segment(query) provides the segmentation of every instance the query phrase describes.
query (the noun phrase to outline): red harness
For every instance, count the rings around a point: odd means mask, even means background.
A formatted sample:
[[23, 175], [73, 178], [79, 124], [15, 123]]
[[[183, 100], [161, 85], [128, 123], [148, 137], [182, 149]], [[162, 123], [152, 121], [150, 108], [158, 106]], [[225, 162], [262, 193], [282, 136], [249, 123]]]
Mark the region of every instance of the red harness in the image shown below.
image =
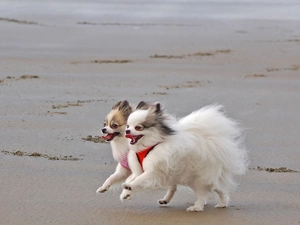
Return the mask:
[[138, 160], [143, 170], [143, 162], [146, 157], [148, 154], [156, 145], [149, 147], [146, 149], [136, 153]]

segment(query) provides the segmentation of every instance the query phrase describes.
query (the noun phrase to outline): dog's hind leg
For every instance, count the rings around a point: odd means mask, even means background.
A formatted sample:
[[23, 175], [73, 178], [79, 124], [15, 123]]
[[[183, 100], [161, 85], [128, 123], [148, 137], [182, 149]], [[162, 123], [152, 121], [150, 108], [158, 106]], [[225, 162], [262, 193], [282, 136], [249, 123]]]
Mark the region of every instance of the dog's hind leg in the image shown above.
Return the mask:
[[218, 208], [226, 208], [228, 206], [229, 198], [228, 194], [218, 189], [214, 189], [214, 191], [218, 194], [220, 199], [219, 203], [214, 207]]
[[174, 195], [176, 191], [177, 187], [177, 185], [171, 185], [173, 186], [169, 186], [169, 187], [166, 194], [163, 199], [158, 200], [158, 203], [162, 205], [168, 204], [170, 202]]
[[200, 184], [195, 184], [197, 185], [193, 185], [192, 188], [194, 191], [197, 197], [197, 201], [194, 204], [194, 205], [187, 208], [186, 211], [191, 212], [196, 212], [203, 211], [204, 209], [204, 205], [206, 204], [207, 200], [207, 195], [210, 190], [208, 186]]

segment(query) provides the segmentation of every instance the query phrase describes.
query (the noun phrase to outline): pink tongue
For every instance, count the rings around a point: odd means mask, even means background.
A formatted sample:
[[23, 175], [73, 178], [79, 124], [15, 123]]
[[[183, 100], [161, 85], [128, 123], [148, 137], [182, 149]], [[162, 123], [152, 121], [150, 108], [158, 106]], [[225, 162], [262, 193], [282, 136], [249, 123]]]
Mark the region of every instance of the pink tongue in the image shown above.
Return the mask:
[[130, 138], [130, 139], [134, 140], [134, 136], [133, 138], [132, 134], [126, 134], [125, 136], [126, 138]]
[[106, 140], [112, 139], [111, 138], [113, 135], [113, 133], [109, 134], [108, 134], [104, 136], [101, 137]]

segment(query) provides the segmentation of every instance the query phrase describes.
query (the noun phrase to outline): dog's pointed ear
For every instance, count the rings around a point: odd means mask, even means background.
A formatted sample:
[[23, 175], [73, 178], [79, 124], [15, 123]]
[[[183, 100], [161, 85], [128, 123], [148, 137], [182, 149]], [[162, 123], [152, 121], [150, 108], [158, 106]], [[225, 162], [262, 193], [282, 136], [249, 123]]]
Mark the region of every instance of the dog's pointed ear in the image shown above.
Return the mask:
[[115, 104], [112, 108], [113, 109], [117, 109], [120, 105], [122, 102], [123, 101], [119, 101], [119, 102]]
[[148, 104], [143, 101], [141, 101], [136, 107], [136, 109], [142, 109], [146, 107], [144, 106], [148, 106], [146, 105]]
[[130, 107], [128, 102], [129, 101], [125, 100], [121, 102], [119, 106], [119, 110], [123, 110], [128, 108], [129, 107]]
[[133, 111], [131, 106], [129, 104], [127, 100], [123, 100], [125, 101], [122, 101], [118, 107], [118, 109], [122, 114], [125, 120], [127, 120], [127, 119], [132, 112]]
[[161, 112], [162, 111], [161, 104], [159, 102], [155, 104], [155, 111], [153, 111], [157, 114]]

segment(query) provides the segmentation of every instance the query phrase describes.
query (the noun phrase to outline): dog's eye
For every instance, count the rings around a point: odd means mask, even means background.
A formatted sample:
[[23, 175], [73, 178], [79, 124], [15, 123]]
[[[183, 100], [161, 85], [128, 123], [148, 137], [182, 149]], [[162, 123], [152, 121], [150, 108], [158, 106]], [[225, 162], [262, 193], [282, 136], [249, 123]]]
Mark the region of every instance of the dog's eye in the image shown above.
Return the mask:
[[126, 128], [129, 128], [129, 125], [127, 125]]
[[106, 127], [107, 123], [106, 125], [106, 122], [104, 122], [103, 127]]
[[143, 130], [143, 126], [139, 125], [135, 127], [135, 130], [140, 131], [141, 131]]
[[117, 124], [113, 124], [112, 123], [111, 128], [114, 129], [118, 128], [118, 125]]

